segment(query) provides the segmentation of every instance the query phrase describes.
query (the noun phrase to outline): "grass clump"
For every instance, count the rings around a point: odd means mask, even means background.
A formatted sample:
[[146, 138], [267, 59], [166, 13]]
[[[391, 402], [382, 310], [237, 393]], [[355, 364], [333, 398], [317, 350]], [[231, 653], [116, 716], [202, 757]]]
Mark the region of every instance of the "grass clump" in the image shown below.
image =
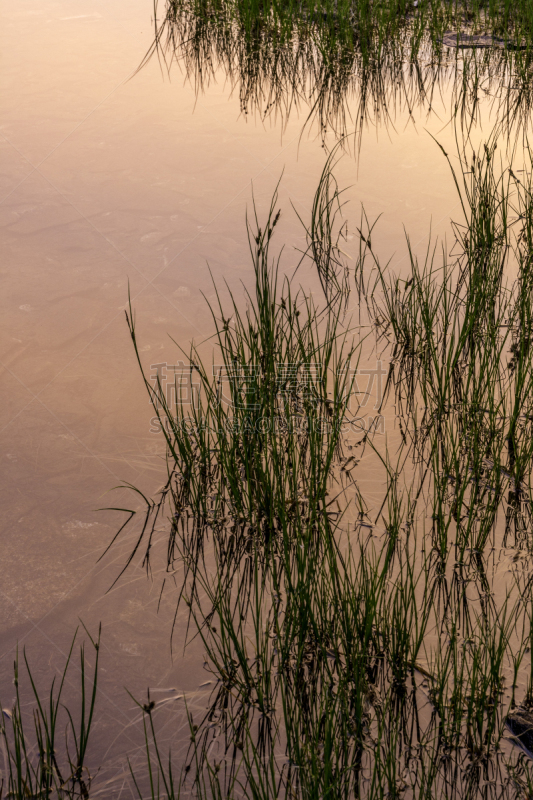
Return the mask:
[[[213, 313], [217, 351], [228, 379], [224, 404], [219, 371], [211, 376], [194, 349], [190, 355], [203, 392], [190, 412], [168, 404], [161, 386], [147, 385], [166, 434], [170, 478], [157, 502], [148, 504], [143, 536], [149, 558], [155, 519], [169, 507], [168, 571], [183, 569], [177, 601], [188, 605], [190, 632], [201, 638], [216, 685], [203, 718], [191, 728], [190, 751], [174, 784], [204, 797], [304, 798], [323, 797], [511, 797], [527, 771], [506, 753], [505, 724], [517, 703], [525, 710], [530, 697], [531, 581], [518, 571], [501, 581], [495, 553], [509, 547], [528, 556], [531, 549], [531, 380], [530, 291], [531, 163], [519, 173], [499, 163], [491, 140], [457, 170], [456, 183], [463, 204], [464, 222], [456, 226], [453, 254], [430, 247], [422, 267], [410, 249], [410, 273], [402, 279], [380, 264], [372, 244], [377, 229], [362, 215], [360, 254], [348, 274], [339, 240], [339, 192], [327, 165], [314, 202], [308, 253], [322, 281], [325, 303], [322, 311], [288, 280], [279, 280], [279, 263], [269, 255], [277, 216], [273, 203], [264, 226], [248, 231], [256, 286], [244, 312], [232, 294], [228, 313], [219, 295]], [[355, 288], [361, 325], [372, 325], [381, 357], [387, 354], [391, 365], [382, 413], [394, 402], [401, 423], [396, 454], [366, 431], [356, 438], [357, 461], [372, 458], [381, 471], [382, 502], [371, 514], [344, 450], [352, 422], [348, 405], [356, 384], [346, 375], [362, 343], [345, 319], [347, 275]], [[291, 425], [256, 427], [257, 418], [289, 420], [294, 415], [305, 418], [304, 430]], [[322, 366], [311, 382], [302, 379], [316, 359]], [[490, 794], [480, 793], [481, 775], [490, 775]], [[296, 364], [293, 383], [287, 382], [287, 365]], [[129, 313], [130, 332], [136, 346], [136, 328]]]
[[[190, 369], [199, 385], [197, 400], [192, 407], [180, 403], [179, 384], [175, 384], [177, 402], [171, 407], [164, 386], [144, 380], [166, 436], [168, 456], [168, 480], [157, 503], [149, 506], [147, 520], [134, 552], [145, 542], [146, 560], [150, 555], [153, 528], [168, 504], [172, 512], [172, 532], [167, 553], [168, 570], [183, 557], [184, 540], [193, 571], [201, 555], [206, 535], [215, 537], [219, 571], [225, 575], [257, 548], [277, 554], [285, 541], [299, 541], [311, 534], [321, 542], [323, 521], [329, 513], [330, 474], [343, 458], [342, 435], [351, 418], [349, 407], [357, 362], [358, 345], [349, 329], [340, 323], [339, 299], [320, 312], [311, 298], [294, 289], [291, 280], [279, 278], [278, 264], [270, 258], [271, 240], [279, 218], [274, 199], [264, 227], [248, 231], [254, 274], [254, 294], [246, 294], [245, 312], [231, 294], [229, 311], [225, 311], [217, 292], [217, 306], [212, 307], [217, 359], [210, 369], [204, 365], [194, 347], [190, 353]], [[137, 340], [132, 312], [127, 318], [135, 348]]]
[[[188, 636], [200, 638], [215, 685], [204, 712], [194, 720], [188, 709], [188, 753], [179, 765], [158, 746], [157, 703], [142, 704], [147, 762], [146, 775], [132, 769], [132, 786], [141, 800], [192, 795], [202, 798], [346, 798], [512, 798], [525, 796], [531, 783], [530, 767], [506, 739], [505, 729], [530, 718], [532, 687], [532, 589], [529, 568], [514, 568], [518, 561], [531, 565], [533, 527], [531, 515], [532, 420], [531, 231], [533, 213], [529, 151], [522, 172], [498, 159], [491, 140], [470, 158], [461, 155], [455, 178], [465, 217], [455, 228], [453, 253], [430, 246], [421, 265], [411, 249], [409, 274], [398, 277], [380, 263], [373, 246], [378, 229], [362, 214], [359, 249], [350, 272], [344, 260], [340, 194], [328, 161], [315, 198], [305, 257], [315, 266], [325, 294], [321, 307], [282, 273], [272, 245], [279, 217], [275, 196], [263, 226], [255, 216], [248, 228], [254, 287], [243, 298], [217, 291], [212, 306], [216, 368], [208, 369], [194, 346], [189, 354], [199, 391], [191, 406], [181, 404], [177, 381], [173, 402], [161, 384], [144, 381], [165, 435], [169, 478], [155, 500], [148, 500], [128, 564], [138, 557], [149, 567], [163, 519], [167, 526], [163, 549], [167, 571], [178, 587], [176, 601], [187, 606]], [[36, 693], [35, 752], [26, 748], [20, 699], [3, 734], [11, 765], [10, 790], [15, 796], [89, 797], [84, 767], [96, 693], [95, 679], [90, 701], [83, 700], [80, 729], [67, 714], [75, 745], [63, 768], [53, 751], [62, 683], [47, 712]], [[391, 364], [380, 412], [403, 423], [386, 442], [354, 426], [355, 367], [370, 345], [360, 333], [375, 330], [375, 350]], [[366, 503], [360, 464], [375, 475], [377, 504]], [[345, 311], [350, 295], [357, 299], [358, 328], [351, 325]], [[126, 316], [138, 359], [137, 330], [131, 308]]]
[[[479, 114], [480, 96], [488, 97], [504, 128], [526, 124], [531, 103], [531, 66], [532, 14], [528, 0], [510, 3], [421, 0], [415, 4], [409, 0], [320, 0], [291, 0], [283, 3], [234, 0], [174, 0], [165, 4], [161, 18], [156, 16], [154, 42], [140, 66], [144, 66], [154, 54], [169, 68], [175, 59], [200, 93], [222, 72], [238, 95], [243, 114], [253, 113], [264, 119], [274, 114], [285, 122], [293, 109], [308, 108], [306, 124], [316, 121], [323, 137], [331, 129], [340, 137], [355, 129], [356, 138], [361, 138], [365, 123], [394, 124], [394, 117], [400, 112], [409, 119], [417, 108], [428, 114], [437, 113], [441, 91], [452, 89], [450, 108], [469, 127]], [[493, 34], [495, 46], [481, 49], [452, 46], [465, 35]]]
[[[25, 709], [26, 705], [21, 692], [21, 676], [18, 652], [14, 665], [15, 700], [11, 709], [3, 707], [0, 725], [0, 741], [3, 758], [3, 767], [0, 784], [0, 796], [17, 800], [28, 798], [56, 798], [62, 800], [86, 799], [90, 797], [92, 777], [87, 767], [88, 746], [93, 724], [96, 701], [100, 640], [100, 632], [96, 640], [89, 636], [90, 648], [94, 655], [93, 675], [87, 680], [87, 663], [84, 646], [80, 646], [80, 686], [78, 694], [81, 708], [72, 711], [62, 703], [63, 693], [72, 658], [76, 637], [73, 641], [57, 686], [54, 678], [47, 699], [38, 689], [25, 652], [24, 665], [34, 706], [33, 718], [29, 721]], [[64, 742], [62, 735], [63, 727], [65, 731]]]

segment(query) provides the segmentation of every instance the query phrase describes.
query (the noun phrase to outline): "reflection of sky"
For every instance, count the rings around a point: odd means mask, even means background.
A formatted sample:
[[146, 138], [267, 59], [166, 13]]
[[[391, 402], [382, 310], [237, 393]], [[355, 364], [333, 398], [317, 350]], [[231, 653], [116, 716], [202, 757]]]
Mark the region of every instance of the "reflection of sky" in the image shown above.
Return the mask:
[[[239, 116], [238, 96], [229, 97], [222, 78], [198, 98], [175, 69], [169, 82], [155, 60], [128, 82], [151, 41], [151, 3], [93, 3], [89, 14], [81, 2], [29, 0], [3, 10], [2, 30], [0, 217], [3, 241], [0, 358], [2, 369], [0, 424], [2, 476], [2, 576], [0, 612], [2, 664], [10, 665], [17, 638], [55, 667], [80, 617], [91, 627], [103, 619], [105, 689], [113, 698], [106, 724], [110, 742], [131, 703], [121, 686], [139, 693], [149, 684], [197, 689], [199, 645], [182, 660], [178, 618], [178, 652], [172, 666], [168, 646], [172, 608], [171, 595], [156, 616], [159, 583], [146, 584], [144, 571], [130, 572], [108, 597], [103, 596], [123, 563], [131, 537], [102, 564], [94, 564], [123, 517], [115, 512], [94, 512], [102, 506], [136, 507], [136, 500], [124, 492], [103, 494], [125, 480], [152, 492], [162, 483], [161, 440], [149, 434], [151, 411], [137, 368], [124, 317], [129, 283], [145, 365], [177, 359], [169, 334], [186, 349], [192, 336], [201, 342], [212, 330], [201, 291], [213, 296], [209, 271], [236, 287], [251, 276], [244, 213], [250, 207], [252, 183], [258, 211], [264, 214], [281, 173], [280, 203], [284, 212], [276, 241], [288, 243], [284, 264], [294, 266], [305, 240], [290, 201], [305, 221], [325, 158], [319, 138], [300, 138], [301, 121], [292, 116], [283, 134], [273, 119], [263, 125]], [[459, 215], [458, 204], [447, 164], [424, 126], [397, 120], [395, 130], [365, 132], [359, 164], [346, 155], [335, 171], [341, 186], [348, 186], [350, 229], [356, 230], [362, 201], [371, 219], [384, 212], [374, 236], [375, 249], [399, 268], [405, 263], [404, 224], [415, 249], [424, 250], [431, 220], [434, 234], [445, 234], [450, 214]], [[427, 125], [450, 152], [454, 152], [453, 132], [435, 118]], [[317, 276], [300, 271], [300, 281], [319, 295]], [[2, 691], [12, 692], [4, 669]], [[357, 248], [357, 238], [350, 237], [345, 249]]]

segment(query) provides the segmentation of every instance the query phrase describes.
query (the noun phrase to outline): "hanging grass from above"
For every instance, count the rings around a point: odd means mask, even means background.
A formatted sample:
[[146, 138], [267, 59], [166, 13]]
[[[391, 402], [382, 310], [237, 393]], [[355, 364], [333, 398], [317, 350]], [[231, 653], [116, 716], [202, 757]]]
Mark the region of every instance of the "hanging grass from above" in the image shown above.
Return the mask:
[[332, 129], [340, 138], [353, 130], [358, 140], [365, 123], [391, 125], [397, 115], [411, 116], [417, 108], [432, 114], [436, 97], [449, 88], [452, 94], [451, 113], [471, 125], [477, 119], [480, 92], [490, 99], [491, 108], [504, 129], [528, 123], [531, 100], [532, 32], [529, 3], [510, 5], [490, 3], [465, 6], [463, 2], [355, 2], [327, 0], [323, 5], [310, 2], [237, 2], [233, 0], [178, 0], [166, 4], [161, 19], [156, 16], [154, 40], [139, 69], [155, 55], [169, 69], [175, 60], [199, 93], [223, 75], [238, 94], [243, 115], [258, 114], [262, 118], [277, 115], [285, 122], [293, 110], [306, 109], [304, 126], [316, 122], [321, 135]]

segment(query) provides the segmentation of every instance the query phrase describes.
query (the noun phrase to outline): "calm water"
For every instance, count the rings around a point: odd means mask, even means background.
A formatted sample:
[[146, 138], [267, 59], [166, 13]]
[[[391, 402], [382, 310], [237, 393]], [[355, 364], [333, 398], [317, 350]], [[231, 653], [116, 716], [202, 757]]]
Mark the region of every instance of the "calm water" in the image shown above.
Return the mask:
[[[152, 40], [152, 4], [144, 0], [101, 2], [25, 0], [1, 7], [0, 221], [2, 242], [0, 455], [2, 467], [0, 622], [0, 695], [5, 706], [12, 702], [11, 670], [17, 641], [26, 648], [43, 686], [61, 664], [79, 618], [93, 631], [102, 621], [104, 651], [97, 739], [98, 757], [106, 767], [99, 778], [102, 794], [121, 793], [123, 758], [141, 745], [139, 717], [123, 686], [139, 697], [148, 686], [188, 691], [191, 705], [202, 706], [205, 696], [201, 646], [194, 644], [183, 655], [183, 617], [177, 619], [174, 655], [169, 648], [173, 603], [169, 592], [157, 614], [160, 584], [136, 565], [108, 592], [123, 565], [133, 533], [101, 561], [97, 561], [125, 515], [102, 507], [140, 508], [133, 495], [111, 488], [128, 481], [152, 493], [164, 480], [163, 439], [149, 431], [151, 412], [123, 317], [130, 289], [145, 366], [178, 360], [177, 346], [203, 342], [213, 331], [202, 293], [214, 297], [208, 263], [215, 279], [236, 289], [252, 275], [244, 222], [254, 194], [259, 214], [265, 211], [278, 181], [282, 220], [277, 243], [286, 245], [284, 267], [294, 266], [306, 239], [291, 203], [304, 220], [309, 218], [312, 197], [326, 159], [322, 143], [314, 130], [301, 134], [307, 110], [292, 113], [287, 121], [241, 116], [238, 96], [222, 75], [199, 95], [176, 67], [169, 77], [155, 59], [134, 75]], [[366, 127], [358, 156], [346, 154], [335, 171], [350, 203], [346, 213], [356, 227], [362, 202], [371, 219], [381, 213], [376, 247], [398, 270], [406, 260], [404, 225], [418, 251], [424, 252], [430, 227], [438, 237], [447, 234], [450, 217], [460, 218], [458, 200], [448, 167], [428, 131], [454, 153], [454, 131], [446, 125], [447, 94], [435, 104], [435, 115], [398, 113], [393, 125]], [[317, 276], [301, 271], [301, 285], [319, 293]], [[176, 740], [176, 719], [166, 726]]]

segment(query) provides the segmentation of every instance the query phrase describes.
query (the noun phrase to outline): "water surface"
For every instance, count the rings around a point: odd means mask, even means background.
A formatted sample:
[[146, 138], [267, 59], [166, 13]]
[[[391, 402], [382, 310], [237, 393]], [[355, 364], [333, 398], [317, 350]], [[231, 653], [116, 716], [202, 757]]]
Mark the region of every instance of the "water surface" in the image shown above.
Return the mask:
[[[203, 703], [201, 646], [195, 643], [183, 654], [182, 615], [178, 617], [173, 658], [169, 646], [174, 604], [167, 593], [158, 613], [159, 574], [151, 582], [138, 564], [110, 589], [130, 548], [132, 532], [101, 561], [97, 561], [125, 516], [103, 507], [140, 507], [131, 493], [109, 490], [127, 481], [152, 494], [164, 479], [163, 438], [150, 433], [151, 410], [136, 364], [123, 313], [131, 293], [145, 366], [177, 362], [177, 344], [202, 343], [213, 331], [203, 294], [213, 299], [212, 277], [237, 289], [252, 278], [244, 216], [254, 197], [259, 215], [265, 212], [280, 177], [279, 200], [283, 213], [277, 241], [285, 245], [284, 268], [294, 267], [306, 238], [295, 212], [308, 220], [314, 192], [327, 155], [313, 125], [301, 134], [309, 109], [292, 110], [288, 118], [241, 113], [239, 97], [221, 68], [201, 92], [174, 66], [169, 75], [155, 57], [135, 73], [153, 38], [150, 2], [24, 1], [2, 9], [0, 222], [2, 230], [1, 360], [2, 570], [0, 613], [1, 698], [5, 707], [12, 701], [11, 668], [17, 642], [26, 648], [43, 686], [61, 663], [79, 618], [93, 631], [102, 620], [104, 649], [98, 756], [109, 769], [99, 780], [113, 778], [112, 790], [121, 793], [121, 758], [140, 745], [138, 714], [123, 687], [140, 696], [148, 686], [188, 691], [193, 702]], [[433, 111], [397, 109], [389, 125], [367, 124], [359, 147], [350, 147], [335, 170], [356, 229], [362, 202], [371, 219], [380, 214], [378, 252], [398, 270], [407, 265], [404, 227], [417, 251], [424, 252], [429, 237], [449, 234], [449, 218], [461, 216], [450, 170], [430, 133], [452, 154], [455, 150], [454, 130], [448, 123], [450, 89], [433, 102]], [[299, 278], [306, 289], [321, 294], [317, 276], [303, 270]], [[371, 473], [360, 480], [372, 491]]]

